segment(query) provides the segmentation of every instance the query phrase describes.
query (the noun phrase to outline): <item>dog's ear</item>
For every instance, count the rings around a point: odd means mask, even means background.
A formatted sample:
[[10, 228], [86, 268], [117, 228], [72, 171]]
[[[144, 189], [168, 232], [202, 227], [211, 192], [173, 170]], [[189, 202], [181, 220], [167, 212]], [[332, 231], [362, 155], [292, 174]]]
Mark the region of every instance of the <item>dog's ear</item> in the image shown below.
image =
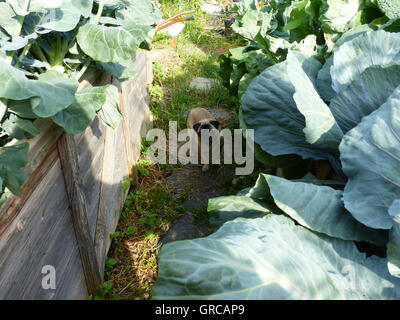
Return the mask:
[[193, 128], [197, 133], [201, 125], [201, 123], [197, 123], [193, 125]]
[[210, 121], [210, 124], [216, 128], [217, 129], [219, 129], [220, 124], [219, 123], [217, 120], [212, 120], [214, 121]]

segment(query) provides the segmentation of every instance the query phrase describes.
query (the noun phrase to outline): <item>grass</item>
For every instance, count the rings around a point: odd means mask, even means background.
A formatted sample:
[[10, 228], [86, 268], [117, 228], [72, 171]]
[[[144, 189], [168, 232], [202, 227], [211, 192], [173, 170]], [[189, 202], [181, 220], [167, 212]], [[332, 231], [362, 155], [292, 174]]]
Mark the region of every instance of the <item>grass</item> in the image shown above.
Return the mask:
[[165, 186], [162, 175], [163, 171], [156, 166], [148, 166], [146, 175], [140, 177], [140, 184], [129, 193], [119, 220], [117, 231], [111, 235], [112, 243], [106, 262], [105, 278], [106, 282], [111, 280], [113, 285], [108, 291], [104, 298], [111, 299], [148, 299], [150, 295], [150, 289], [155, 280], [157, 272], [157, 262], [156, 258], [159, 247], [159, 241], [176, 219], [185, 212], [181, 204], [183, 198], [172, 194]]
[[[226, 108], [231, 110], [236, 125], [238, 123], [236, 118], [238, 101], [236, 97], [232, 97], [227, 89], [220, 84], [207, 91], [195, 90], [189, 87], [190, 82], [196, 77], [202, 77], [218, 79], [219, 63], [219, 55], [227, 52], [230, 48], [242, 45], [241, 40], [234, 38], [230, 38], [213, 31], [205, 30], [204, 27], [210, 23], [210, 18], [205, 14], [201, 12], [199, 1], [188, 1], [191, 6], [185, 6], [183, 10], [196, 9], [195, 20], [186, 22], [183, 32], [175, 38], [175, 45], [169, 45], [169, 38], [161, 33], [157, 34], [153, 42], [153, 55], [155, 59], [153, 66], [154, 81], [150, 88], [150, 93], [155, 127], [165, 129], [168, 125], [169, 120], [178, 121], [178, 130], [186, 127], [183, 112], [191, 108], [198, 106], [217, 108]], [[165, 17], [170, 16], [177, 12], [176, 1], [160, 1]]]
[[[141, 300], [151, 298], [151, 288], [157, 277], [157, 253], [160, 247], [159, 242], [173, 224], [185, 211], [181, 204], [185, 195], [178, 196], [171, 193], [166, 186], [164, 175], [176, 166], [168, 165], [153, 165], [146, 158], [146, 151], [149, 145], [145, 140], [142, 144], [142, 156], [137, 165], [139, 177], [138, 185], [128, 194], [116, 232], [111, 235], [112, 244], [106, 260], [105, 281], [99, 288], [96, 299], [124, 299]], [[149, 86], [150, 104], [154, 127], [167, 130], [169, 121], [178, 121], [178, 131], [186, 127], [186, 119], [184, 112], [189, 109], [198, 106], [217, 108], [224, 108], [231, 111], [232, 117], [230, 127], [238, 128], [237, 114], [238, 100], [230, 95], [227, 89], [218, 85], [207, 91], [194, 90], [189, 87], [190, 82], [197, 76], [218, 79], [219, 62], [218, 58], [220, 54], [227, 52], [229, 48], [242, 45], [238, 39], [226, 37], [216, 32], [205, 30], [205, 26], [217, 23], [199, 10], [199, 0], [190, 0], [182, 10], [196, 8], [195, 21], [187, 22], [184, 30], [175, 40], [175, 45], [170, 46], [170, 38], [158, 33], [153, 41], [153, 64], [154, 82]], [[167, 17], [179, 11], [175, 1], [161, 0], [163, 14]], [[193, 212], [195, 223], [208, 219], [206, 207]], [[131, 180], [122, 181], [122, 186], [128, 190]]]

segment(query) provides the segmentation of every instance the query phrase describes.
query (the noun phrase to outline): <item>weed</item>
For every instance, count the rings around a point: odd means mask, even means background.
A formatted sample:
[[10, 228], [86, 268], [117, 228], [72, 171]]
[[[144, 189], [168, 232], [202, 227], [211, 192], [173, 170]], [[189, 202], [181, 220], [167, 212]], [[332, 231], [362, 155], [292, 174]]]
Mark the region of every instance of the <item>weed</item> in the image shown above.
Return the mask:
[[164, 94], [163, 88], [159, 85], [154, 85], [150, 84], [149, 87], [149, 91], [150, 99], [151, 99], [153, 103], [157, 103], [161, 105]]
[[117, 231], [118, 232], [115, 232], [112, 234], [110, 236], [111, 241], [115, 244], [118, 244], [119, 241], [121, 236], [121, 233]]
[[144, 217], [139, 220], [140, 225], [141, 224], [145, 224], [151, 227], [152, 226], [159, 222], [159, 218], [156, 213], [151, 212], [147, 212]]
[[147, 168], [148, 167], [151, 165], [150, 161], [149, 161], [145, 159], [141, 159], [137, 161], [136, 166], [138, 173], [143, 176], [147, 176], [151, 173], [150, 172]]
[[105, 267], [106, 271], [107, 271], [113, 268], [117, 262], [117, 260], [113, 258], [106, 257], [105, 263]]
[[129, 190], [130, 187], [132, 182], [133, 182], [133, 179], [129, 177], [125, 177], [121, 182], [122, 187], [125, 192]]
[[[113, 282], [114, 281], [111, 280], [104, 282], [98, 287], [96, 297], [95, 295], [94, 300], [103, 300], [107, 299], [114, 300], [118, 300], [121, 298], [115, 293], [115, 289], [113, 287]], [[93, 300], [93, 298], [91, 294], [88, 298], [88, 300]]]
[[125, 233], [127, 233], [125, 234], [129, 236], [135, 234], [138, 230], [139, 229], [135, 226], [130, 226], [126, 229]]

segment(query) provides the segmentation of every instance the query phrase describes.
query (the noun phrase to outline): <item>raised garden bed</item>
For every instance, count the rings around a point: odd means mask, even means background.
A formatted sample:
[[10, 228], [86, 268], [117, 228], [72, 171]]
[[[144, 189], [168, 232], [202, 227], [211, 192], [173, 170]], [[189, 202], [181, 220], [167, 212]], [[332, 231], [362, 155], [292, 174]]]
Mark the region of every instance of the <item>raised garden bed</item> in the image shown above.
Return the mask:
[[[25, 168], [28, 178], [23, 187], [22, 197], [9, 196], [0, 208], [0, 299], [85, 299], [89, 294], [94, 292], [102, 279], [105, 257], [110, 244], [110, 235], [115, 230], [124, 201], [127, 194], [120, 183], [126, 177], [136, 178], [135, 164], [140, 154], [141, 139], [149, 120], [149, 114], [147, 84], [151, 82], [152, 72], [150, 57], [147, 52], [138, 51], [134, 59], [137, 75], [128, 81], [121, 83], [105, 73], [93, 73], [86, 75], [80, 83], [80, 89], [112, 83], [117, 86], [121, 93], [120, 110], [124, 117], [116, 130], [104, 125], [98, 117], [82, 134], [74, 136], [64, 133], [62, 128], [47, 120], [43, 120], [39, 125], [42, 133], [39, 137], [27, 140], [30, 144], [28, 164]], [[42, 280], [47, 272], [42, 273], [43, 266], [54, 266], [56, 273], [56, 289], [43, 289]]]

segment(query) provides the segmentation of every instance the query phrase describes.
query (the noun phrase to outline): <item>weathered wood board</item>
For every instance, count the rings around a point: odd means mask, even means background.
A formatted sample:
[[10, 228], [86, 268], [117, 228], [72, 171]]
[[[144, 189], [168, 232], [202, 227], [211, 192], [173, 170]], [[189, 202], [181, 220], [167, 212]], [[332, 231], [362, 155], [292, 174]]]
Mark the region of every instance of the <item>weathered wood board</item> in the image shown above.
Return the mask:
[[[92, 249], [84, 258], [93, 254], [96, 263], [89, 263], [96, 266], [103, 275], [105, 258], [110, 245], [110, 236], [115, 230], [127, 193], [122, 189], [121, 181], [128, 176], [136, 177], [135, 164], [139, 157], [141, 140], [149, 121], [149, 113], [147, 85], [152, 77], [151, 62], [147, 53], [141, 51], [134, 57], [137, 75], [128, 81], [121, 83], [104, 74], [91, 74], [81, 84], [81, 88], [109, 83], [116, 85], [121, 93], [120, 109], [125, 118], [115, 130], [105, 126], [98, 117], [82, 134], [74, 136], [72, 144], [77, 155], [75, 167], [79, 176], [79, 186], [84, 204], [81, 217], [87, 220], [87, 229], [73, 224], [77, 204], [71, 204], [71, 190], [77, 188], [71, 178], [71, 170], [68, 163], [59, 155], [65, 153], [60, 138], [63, 133], [62, 129], [51, 122], [42, 120], [38, 124], [43, 134], [37, 138], [29, 140], [30, 145], [29, 162], [25, 170], [28, 175], [21, 197], [10, 196], [0, 208], [0, 299], [86, 299], [89, 293], [85, 271], [89, 262], [82, 261], [82, 241], [87, 243]], [[43, 289], [42, 281], [47, 273], [42, 272], [44, 266], [54, 266], [56, 273], [56, 289]], [[83, 234], [84, 230], [90, 235], [90, 239]]]

